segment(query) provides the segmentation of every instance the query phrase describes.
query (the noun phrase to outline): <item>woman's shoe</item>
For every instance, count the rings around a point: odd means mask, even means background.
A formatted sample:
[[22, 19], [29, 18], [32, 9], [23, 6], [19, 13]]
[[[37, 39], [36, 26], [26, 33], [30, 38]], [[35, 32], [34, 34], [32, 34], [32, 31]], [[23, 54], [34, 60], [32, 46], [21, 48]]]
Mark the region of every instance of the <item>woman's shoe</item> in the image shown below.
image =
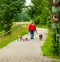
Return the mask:
[[31, 37], [31, 39], [35, 39], [33, 38]]

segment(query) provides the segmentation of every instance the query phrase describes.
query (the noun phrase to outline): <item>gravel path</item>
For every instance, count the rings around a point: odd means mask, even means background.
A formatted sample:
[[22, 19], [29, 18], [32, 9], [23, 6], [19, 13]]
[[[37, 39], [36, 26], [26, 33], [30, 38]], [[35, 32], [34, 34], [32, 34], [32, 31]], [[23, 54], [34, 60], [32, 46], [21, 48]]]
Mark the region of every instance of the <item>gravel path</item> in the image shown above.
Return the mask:
[[[47, 29], [37, 28], [38, 32], [39, 33], [35, 33], [35, 38], [31, 40], [29, 34], [28, 34], [22, 37], [24, 38], [28, 38], [30, 40], [26, 41], [24, 41], [20, 40], [22, 41], [18, 40], [17, 40], [9, 44], [9, 45], [2, 49], [0, 49], [0, 62], [53, 62], [52, 59], [48, 59], [48, 58], [43, 56], [42, 54], [41, 47], [44, 43], [47, 36], [48, 30]], [[43, 35], [43, 39], [41, 40], [39, 40], [38, 36], [39, 38], [39, 34], [42, 34]], [[58, 60], [58, 62], [59, 62], [59, 61]]]

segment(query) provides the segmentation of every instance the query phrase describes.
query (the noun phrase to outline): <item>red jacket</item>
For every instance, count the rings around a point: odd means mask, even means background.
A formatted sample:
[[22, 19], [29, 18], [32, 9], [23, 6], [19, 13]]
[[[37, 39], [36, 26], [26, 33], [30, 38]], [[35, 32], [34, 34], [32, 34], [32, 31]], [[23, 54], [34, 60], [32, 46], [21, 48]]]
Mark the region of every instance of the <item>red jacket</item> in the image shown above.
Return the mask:
[[31, 23], [28, 28], [29, 31], [32, 30], [36, 31], [36, 27], [35, 24], [33, 24]]

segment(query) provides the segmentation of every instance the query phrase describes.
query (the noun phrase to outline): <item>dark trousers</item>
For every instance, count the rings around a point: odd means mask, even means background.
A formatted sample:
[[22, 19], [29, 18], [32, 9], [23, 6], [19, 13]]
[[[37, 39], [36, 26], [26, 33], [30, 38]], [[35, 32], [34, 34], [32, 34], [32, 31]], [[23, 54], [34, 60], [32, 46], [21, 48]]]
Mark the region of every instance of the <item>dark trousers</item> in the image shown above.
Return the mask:
[[33, 38], [34, 38], [34, 30], [30, 30], [30, 37]]

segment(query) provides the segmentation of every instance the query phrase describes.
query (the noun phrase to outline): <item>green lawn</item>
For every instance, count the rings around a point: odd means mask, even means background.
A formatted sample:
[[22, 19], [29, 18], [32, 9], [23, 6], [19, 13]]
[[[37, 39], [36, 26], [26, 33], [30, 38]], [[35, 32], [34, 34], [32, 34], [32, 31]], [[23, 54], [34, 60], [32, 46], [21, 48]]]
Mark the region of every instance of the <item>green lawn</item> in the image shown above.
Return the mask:
[[53, 51], [54, 50], [53, 45], [53, 31], [49, 30], [48, 35], [46, 41], [42, 47], [43, 55], [46, 56], [53, 58], [60, 58], [60, 56], [55, 55]]
[[48, 28], [48, 26], [47, 25], [43, 25], [39, 24], [41, 25], [36, 25], [37, 27], [42, 28]]
[[20, 27], [20, 30], [18, 32], [18, 28], [16, 28], [13, 30], [12, 31], [10, 35], [7, 35], [2, 38], [0, 38], [0, 48], [2, 48], [6, 46], [10, 43], [14, 41], [18, 38], [18, 34], [20, 36], [22, 36], [28, 33], [28, 31], [26, 27]]
[[55, 44], [53, 44], [54, 40], [53, 37], [54, 39], [53, 35], [54, 33], [49, 25], [43, 25], [39, 24], [41, 25], [37, 25], [37, 27], [42, 28], [47, 28], [49, 30], [48, 33], [47, 39], [46, 39], [44, 44], [41, 48], [44, 56], [47, 56], [53, 58], [60, 58], [60, 56], [54, 54], [53, 50], [54, 51], [53, 45]]
[[4, 33], [4, 29], [3, 31], [0, 31], [0, 35]]

